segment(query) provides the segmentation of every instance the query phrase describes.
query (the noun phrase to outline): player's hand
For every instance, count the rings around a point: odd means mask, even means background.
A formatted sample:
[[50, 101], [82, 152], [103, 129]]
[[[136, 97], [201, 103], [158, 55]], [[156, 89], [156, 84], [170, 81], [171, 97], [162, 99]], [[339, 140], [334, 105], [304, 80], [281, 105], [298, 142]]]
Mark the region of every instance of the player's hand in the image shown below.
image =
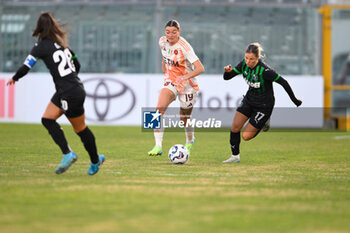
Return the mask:
[[295, 103], [295, 104], [298, 108], [302, 103], [302, 101], [298, 99]]
[[232, 68], [231, 64], [228, 65], [224, 67], [225, 72], [231, 72], [232, 70]]
[[6, 83], [7, 86], [14, 85], [16, 81], [15, 80], [14, 81], [12, 77], [9, 81], [8, 79], [7, 85]]
[[184, 76], [180, 76], [176, 78], [175, 83], [177, 85], [181, 84], [186, 80], [187, 80]]

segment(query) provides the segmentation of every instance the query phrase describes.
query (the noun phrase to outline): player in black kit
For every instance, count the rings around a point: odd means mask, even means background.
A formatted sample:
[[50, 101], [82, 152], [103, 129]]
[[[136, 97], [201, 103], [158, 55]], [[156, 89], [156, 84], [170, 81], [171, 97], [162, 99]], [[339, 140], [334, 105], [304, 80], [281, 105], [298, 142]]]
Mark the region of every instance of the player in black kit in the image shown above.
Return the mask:
[[224, 80], [229, 80], [237, 75], [241, 74], [249, 86], [249, 88], [241, 103], [237, 109], [231, 129], [230, 140], [232, 155], [229, 159], [222, 162], [225, 163], [236, 163], [240, 162], [240, 152], [239, 148], [240, 144], [240, 132], [246, 122], [249, 120], [242, 133], [242, 138], [247, 141], [255, 137], [262, 129], [264, 130], [269, 128], [269, 120], [273, 110], [275, 100], [272, 83], [275, 82], [282, 86], [296, 106], [300, 106], [303, 102], [296, 98], [288, 82], [261, 60], [261, 53], [262, 49], [259, 43], [252, 43], [246, 48], [245, 57], [233, 70], [231, 65], [225, 66]]
[[76, 154], [72, 151], [67, 142], [60, 125], [55, 121], [64, 113], [73, 127], [75, 132], [80, 136], [82, 142], [90, 157], [91, 163], [87, 171], [89, 175], [93, 175], [97, 173], [105, 159], [104, 155], [98, 155], [94, 136], [92, 132], [85, 124], [84, 103], [86, 95], [83, 85], [77, 75], [80, 68], [80, 64], [76, 56], [72, 50], [67, 47], [67, 42], [66, 33], [56, 21], [53, 17], [50, 12], [42, 12], [38, 19], [36, 28], [33, 33], [32, 36], [37, 38], [38, 41], [33, 48], [24, 63], [7, 83], [7, 85], [13, 85], [22, 77], [26, 75], [31, 68], [35, 65], [38, 59], [42, 59], [52, 75], [55, 84], [56, 92], [51, 99], [42, 117], [42, 123], [48, 131], [55, 142], [60, 148], [63, 154], [62, 161], [56, 170], [57, 175], [65, 172], [78, 158]]

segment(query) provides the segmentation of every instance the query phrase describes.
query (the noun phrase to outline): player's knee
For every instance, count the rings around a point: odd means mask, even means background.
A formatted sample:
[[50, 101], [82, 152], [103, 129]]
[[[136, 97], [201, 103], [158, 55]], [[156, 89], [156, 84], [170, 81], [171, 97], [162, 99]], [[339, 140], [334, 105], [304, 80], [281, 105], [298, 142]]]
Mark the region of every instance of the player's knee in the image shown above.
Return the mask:
[[84, 124], [80, 124], [72, 125], [75, 132], [76, 133], [78, 133], [84, 131], [87, 127], [85, 123]]
[[183, 123], [185, 127], [187, 124], [187, 122], [189, 118], [185, 117], [180, 117], [180, 119]]
[[252, 139], [253, 137], [254, 136], [249, 133], [244, 133], [242, 134], [242, 138], [244, 141], [248, 141]]
[[47, 128], [51, 128], [49, 127], [53, 125], [57, 122], [55, 120], [46, 118], [42, 117], [44, 118], [41, 118], [42, 125]]
[[43, 126], [48, 130], [49, 134], [54, 135], [58, 133], [59, 133], [60, 130], [62, 130], [60, 126], [56, 121], [56, 120], [45, 118], [43, 117], [41, 120]]
[[47, 123], [47, 120], [49, 119], [45, 118], [41, 118], [41, 121], [42, 125], [46, 127]]
[[91, 130], [87, 127], [86, 128], [79, 132], [75, 132], [81, 137], [81, 139], [85, 145], [86, 144], [95, 143], [95, 139], [94, 135]]
[[241, 130], [241, 128], [234, 125], [231, 127], [231, 131], [234, 132], [240, 132]]
[[156, 109], [156, 111], [159, 111], [163, 116], [166, 110], [166, 108], [159, 106], [157, 106]]

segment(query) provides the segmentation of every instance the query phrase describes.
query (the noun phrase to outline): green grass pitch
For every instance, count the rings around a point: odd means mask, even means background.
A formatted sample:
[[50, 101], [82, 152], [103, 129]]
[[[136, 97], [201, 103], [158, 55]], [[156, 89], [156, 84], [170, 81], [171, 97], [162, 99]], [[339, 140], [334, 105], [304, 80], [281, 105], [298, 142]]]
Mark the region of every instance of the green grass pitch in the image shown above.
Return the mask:
[[91, 177], [86, 174], [89, 163], [88, 156], [79, 139], [70, 126], [63, 126], [69, 144], [80, 158], [65, 174], [57, 175], [54, 172], [61, 159], [61, 153], [42, 125], [16, 124], [7, 124], [1, 123], [0, 130], [0, 233], [100, 232], [107, 233], [111, 232], [131, 233], [136, 232], [165, 233], [180, 232], [184, 233], [259, 232], [265, 233], [300, 232], [320, 233], [331, 232], [350, 232], [350, 132], [273, 132], [261, 133], [256, 139], [241, 144], [241, 164], [222, 164], [230, 155], [229, 132], [196, 132], [196, 141], [189, 161], [183, 165], [172, 165], [168, 159], [167, 152], [171, 145], [184, 142], [185, 137], [183, 132], [165, 132], [163, 145], [164, 153], [161, 157], [150, 157], [146, 154], [154, 145], [153, 133], [143, 133], [139, 127], [91, 126], [97, 141], [99, 152], [105, 154], [106, 160], [99, 173]]

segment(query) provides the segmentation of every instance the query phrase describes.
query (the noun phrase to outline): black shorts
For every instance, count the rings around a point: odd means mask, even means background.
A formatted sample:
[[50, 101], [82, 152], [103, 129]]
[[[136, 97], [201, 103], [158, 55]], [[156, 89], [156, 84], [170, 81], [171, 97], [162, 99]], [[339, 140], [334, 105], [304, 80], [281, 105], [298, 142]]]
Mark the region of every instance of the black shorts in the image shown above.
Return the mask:
[[86, 95], [86, 93], [83, 87], [79, 86], [77, 86], [64, 93], [60, 94], [56, 92], [51, 99], [51, 102], [61, 109], [62, 109], [64, 113], [68, 118], [72, 118], [80, 116], [84, 113], [84, 103]]
[[243, 114], [249, 118], [249, 123], [258, 129], [262, 129], [267, 121], [271, 117], [273, 109], [274, 106], [266, 106], [260, 107], [254, 106], [251, 104], [244, 98], [241, 103], [239, 107], [238, 106], [237, 111]]

